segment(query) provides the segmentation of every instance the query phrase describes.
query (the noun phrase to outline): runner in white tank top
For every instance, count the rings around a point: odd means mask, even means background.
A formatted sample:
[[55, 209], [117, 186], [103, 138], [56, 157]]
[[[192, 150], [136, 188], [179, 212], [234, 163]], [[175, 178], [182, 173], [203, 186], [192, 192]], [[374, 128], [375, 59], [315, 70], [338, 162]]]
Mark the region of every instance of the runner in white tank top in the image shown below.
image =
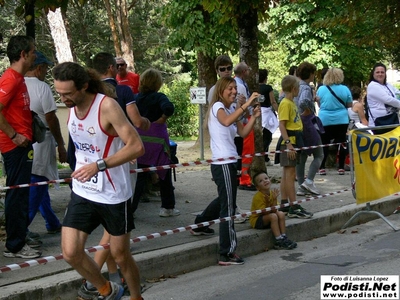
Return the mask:
[[[99, 110], [101, 103], [105, 96], [102, 94], [97, 94], [92, 103], [87, 114], [83, 119], [79, 119], [75, 113], [75, 109], [71, 109], [68, 124], [68, 128], [75, 145], [76, 153], [76, 171], [84, 165], [95, 162], [99, 159], [104, 159], [112, 155], [125, 145], [118, 136], [112, 136], [108, 134], [101, 128]], [[117, 204], [125, 201], [132, 196], [132, 192], [129, 175], [129, 162], [119, 166], [107, 169], [103, 172], [99, 172], [88, 181], [83, 182], [73, 179], [73, 191], [80, 196], [95, 202], [107, 204]], [[120, 176], [125, 173], [127, 176]]]
[[108, 299], [120, 299], [125, 292], [123, 287], [116, 283], [108, 280], [102, 275], [100, 267], [86, 254], [84, 250], [88, 235], [101, 224], [110, 235], [109, 240], [111, 257], [118, 263], [122, 274], [128, 285], [131, 299], [141, 299], [140, 275], [138, 267], [131, 254], [129, 245], [130, 233], [134, 226], [131, 201], [130, 197], [132, 194], [129, 176], [129, 162], [144, 154], [144, 146], [138, 134], [115, 99], [102, 95], [106, 89], [99, 76], [94, 70], [84, 68], [77, 63], [65, 62], [53, 67], [54, 87], [61, 100], [70, 110], [68, 128], [76, 148], [76, 155], [77, 161], [75, 169], [71, 175], [73, 179], [73, 189], [63, 222], [61, 243], [64, 259], [82, 276], [94, 285], [100, 295]]

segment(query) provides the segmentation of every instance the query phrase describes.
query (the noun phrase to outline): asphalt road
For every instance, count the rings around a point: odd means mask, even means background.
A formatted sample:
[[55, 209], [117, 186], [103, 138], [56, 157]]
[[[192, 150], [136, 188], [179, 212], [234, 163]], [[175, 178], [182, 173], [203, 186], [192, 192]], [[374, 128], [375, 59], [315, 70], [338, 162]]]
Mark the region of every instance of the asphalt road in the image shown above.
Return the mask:
[[[247, 299], [262, 300], [277, 300], [282, 299], [289, 300], [320, 299], [320, 291], [321, 275], [400, 275], [400, 232], [394, 232], [383, 220], [378, 219], [365, 224], [359, 225], [349, 228], [343, 233], [336, 232], [323, 237], [308, 241], [298, 243], [298, 248], [291, 250], [271, 250], [258, 255], [247, 257], [244, 265], [224, 267], [214, 266], [179, 276], [175, 279], [169, 278], [162, 282], [154, 284], [144, 295], [145, 300], [196, 300], [200, 299], [237, 300]], [[393, 215], [388, 218], [399, 227], [400, 224], [400, 215]]]

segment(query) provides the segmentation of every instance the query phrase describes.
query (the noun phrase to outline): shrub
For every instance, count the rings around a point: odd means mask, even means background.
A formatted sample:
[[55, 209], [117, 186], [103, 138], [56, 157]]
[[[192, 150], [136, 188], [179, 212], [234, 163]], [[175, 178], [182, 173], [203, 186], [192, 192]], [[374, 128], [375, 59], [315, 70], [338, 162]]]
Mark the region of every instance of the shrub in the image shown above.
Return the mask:
[[168, 84], [164, 84], [160, 91], [168, 96], [169, 100], [175, 105], [175, 111], [172, 117], [168, 119], [168, 131], [171, 136], [186, 137], [197, 136], [198, 130], [198, 111], [199, 109], [197, 104], [191, 104], [190, 101], [189, 88], [190, 90], [190, 83], [182, 80], [174, 80]]

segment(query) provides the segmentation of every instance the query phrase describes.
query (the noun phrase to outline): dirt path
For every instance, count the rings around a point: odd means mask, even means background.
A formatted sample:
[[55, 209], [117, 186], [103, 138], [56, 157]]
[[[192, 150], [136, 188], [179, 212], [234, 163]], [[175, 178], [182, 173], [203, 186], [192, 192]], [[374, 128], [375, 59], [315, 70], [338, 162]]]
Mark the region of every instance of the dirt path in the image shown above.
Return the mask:
[[[195, 146], [195, 141], [181, 141], [177, 143], [177, 156], [179, 160], [179, 163], [193, 162], [197, 160], [211, 159], [211, 151], [209, 147], [205, 147], [204, 152], [204, 157], [201, 157], [201, 151], [200, 146]], [[181, 172], [199, 170], [207, 169], [210, 167], [206, 164], [197, 166], [189, 167], [185, 167], [177, 168], [176, 172]]]

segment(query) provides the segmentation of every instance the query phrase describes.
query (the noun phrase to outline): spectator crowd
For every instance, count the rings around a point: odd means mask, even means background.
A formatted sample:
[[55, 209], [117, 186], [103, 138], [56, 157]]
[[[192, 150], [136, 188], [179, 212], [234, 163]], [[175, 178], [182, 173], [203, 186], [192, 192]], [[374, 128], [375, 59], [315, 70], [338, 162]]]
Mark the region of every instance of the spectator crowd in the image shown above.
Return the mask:
[[[171, 164], [172, 160], [167, 120], [174, 117], [174, 104], [160, 89], [163, 83], [162, 75], [157, 69], [149, 68], [140, 75], [131, 71], [124, 58], [105, 52], [100, 52], [93, 57], [92, 68], [85, 68], [76, 63], [67, 62], [56, 65], [37, 49], [33, 39], [26, 36], [12, 36], [6, 49], [10, 65], [0, 78], [0, 146], [6, 173], [6, 185], [10, 186], [58, 179], [57, 161], [69, 164], [72, 170], [71, 197], [64, 219], [60, 221], [53, 211], [47, 185], [37, 185], [26, 188], [8, 189], [5, 196], [6, 241], [3, 256], [11, 258], [33, 259], [42, 256], [40, 235], [28, 229], [38, 211], [42, 215], [48, 235], [62, 232], [61, 245], [65, 259], [85, 280], [78, 292], [80, 299], [142, 299], [139, 270], [129, 250], [130, 231], [135, 228], [134, 215], [144, 197], [148, 180], [158, 185], [161, 199], [159, 217], [178, 217], [181, 212], [176, 206], [171, 168], [154, 172], [130, 173], [132, 169]], [[257, 229], [270, 228], [275, 238], [275, 249], [294, 249], [298, 244], [286, 237], [285, 218], [312, 219], [313, 213], [294, 203], [297, 196], [320, 195], [320, 189], [315, 183], [315, 177], [327, 175], [328, 147], [312, 147], [337, 142], [337, 175], [345, 175], [348, 154], [347, 135], [350, 129], [399, 124], [400, 91], [387, 81], [385, 64], [374, 64], [366, 87], [344, 85], [344, 71], [335, 67], [325, 68], [319, 71], [314, 64], [306, 61], [291, 67], [281, 82], [281, 90], [277, 100], [272, 86], [268, 84], [268, 69], [259, 69], [259, 89], [251, 92], [248, 82], [252, 70], [244, 61], [234, 64], [229, 56], [221, 55], [216, 58], [214, 66], [218, 80], [208, 93], [208, 110], [204, 122], [210, 134], [210, 146], [212, 154], [211, 174], [216, 187], [216, 197], [194, 219], [195, 224], [220, 218], [231, 217], [242, 212], [236, 203], [237, 190], [256, 191], [250, 209], [257, 210], [287, 203], [283, 208], [250, 217], [250, 226]], [[238, 217], [219, 224], [219, 265], [240, 265], [245, 262], [236, 252], [237, 244], [235, 223], [246, 222], [246, 218]], [[266, 155], [263, 164], [255, 167], [252, 157], [219, 161], [218, 158], [251, 155], [255, 153], [254, 136], [254, 124], [261, 117], [263, 149], [266, 153], [273, 146], [279, 151], [274, 158]], [[62, 135], [53, 93], [44, 79], [50, 67], [53, 67], [54, 89], [69, 110], [68, 125], [68, 137]], [[105, 228], [100, 244], [110, 243], [110, 249], [97, 252], [93, 260], [83, 251], [87, 238], [100, 224]], [[36, 142], [33, 138], [31, 110], [39, 116], [46, 129], [44, 142]], [[282, 167], [282, 175], [279, 189], [272, 188], [267, 168], [277, 164]], [[215, 235], [214, 230], [207, 225], [191, 230], [192, 236]], [[271, 145], [273, 133], [279, 128], [280, 137], [276, 145]], [[101, 274], [101, 268], [105, 262], [109, 271], [108, 279]], [[392, 129], [380, 128], [370, 131], [375, 134], [387, 133]], [[124, 298], [125, 289], [129, 290], [130, 298]], [[312, 160], [306, 170], [306, 163], [310, 156]]]

